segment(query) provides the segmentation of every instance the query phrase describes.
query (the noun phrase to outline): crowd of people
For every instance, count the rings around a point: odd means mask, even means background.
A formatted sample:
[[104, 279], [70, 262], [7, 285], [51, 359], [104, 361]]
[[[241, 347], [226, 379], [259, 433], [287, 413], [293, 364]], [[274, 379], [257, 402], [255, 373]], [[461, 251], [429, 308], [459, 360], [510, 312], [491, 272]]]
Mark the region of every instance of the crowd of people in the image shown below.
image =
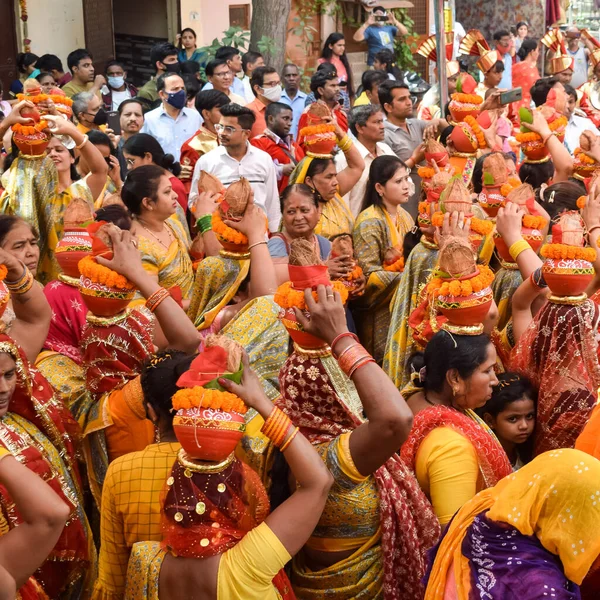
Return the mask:
[[[439, 85], [417, 98], [394, 61], [394, 39], [408, 31], [394, 16], [376, 5], [353, 38], [368, 43], [368, 68], [356, 82], [341, 33], [330, 34], [306, 91], [297, 65], [287, 63], [280, 73], [257, 52], [222, 46], [213, 56], [197, 47], [195, 31], [185, 28], [174, 43], [160, 42], [150, 51], [154, 76], [138, 90], [129, 82], [127, 65], [111, 60], [100, 75], [87, 49], [68, 54], [68, 74], [54, 54], [22, 56], [13, 99], [2, 102], [3, 169], [0, 206], [0, 598], [169, 600], [174, 599], [457, 600], [521, 598], [592, 599], [600, 594], [600, 255], [600, 43], [583, 29], [551, 30], [540, 40], [530, 37], [527, 23], [494, 33], [493, 48], [478, 30], [445, 34], [450, 102], [441, 107]], [[433, 35], [422, 40], [417, 53], [435, 62], [438, 50]], [[540, 47], [546, 46], [547, 77], [538, 73]], [[516, 86], [523, 88], [520, 98], [502, 95]]]

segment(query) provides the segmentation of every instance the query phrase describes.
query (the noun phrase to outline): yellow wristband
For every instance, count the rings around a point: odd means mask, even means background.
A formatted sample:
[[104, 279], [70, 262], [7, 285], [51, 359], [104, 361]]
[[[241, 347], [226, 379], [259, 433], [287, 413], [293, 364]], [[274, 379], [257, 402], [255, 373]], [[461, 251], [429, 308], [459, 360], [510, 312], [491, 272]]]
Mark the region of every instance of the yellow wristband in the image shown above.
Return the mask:
[[0, 461], [7, 456], [12, 456], [12, 454], [10, 451], [5, 448], [0, 446]]
[[511, 245], [509, 249], [509, 253], [514, 261], [516, 261], [518, 257], [523, 251], [531, 249], [531, 247], [528, 242], [523, 239], [521, 239]]

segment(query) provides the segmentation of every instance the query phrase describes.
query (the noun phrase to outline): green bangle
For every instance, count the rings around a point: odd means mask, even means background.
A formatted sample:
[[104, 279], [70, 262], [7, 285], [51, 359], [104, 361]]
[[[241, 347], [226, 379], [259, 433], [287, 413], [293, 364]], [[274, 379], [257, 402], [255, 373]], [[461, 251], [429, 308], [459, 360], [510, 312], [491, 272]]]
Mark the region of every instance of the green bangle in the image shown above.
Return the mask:
[[196, 222], [196, 226], [202, 235], [207, 232], [212, 230], [212, 214], [207, 214], [198, 218]]

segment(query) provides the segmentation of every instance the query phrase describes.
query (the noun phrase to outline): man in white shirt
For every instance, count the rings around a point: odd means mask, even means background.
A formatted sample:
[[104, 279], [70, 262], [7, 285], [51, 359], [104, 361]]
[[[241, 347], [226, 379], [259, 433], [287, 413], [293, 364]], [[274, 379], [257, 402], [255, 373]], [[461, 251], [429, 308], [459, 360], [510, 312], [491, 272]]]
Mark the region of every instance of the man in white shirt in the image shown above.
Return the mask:
[[564, 88], [567, 95], [567, 101], [565, 107], [565, 115], [568, 119], [568, 123], [565, 132], [565, 136], [564, 145], [572, 155], [574, 150], [579, 147], [579, 139], [581, 134], [585, 131], [591, 131], [594, 135], [599, 136], [600, 132], [589, 118], [585, 117], [584, 113], [576, 109], [577, 97], [577, 93], [573, 86], [566, 84]]
[[221, 107], [221, 121], [215, 128], [219, 136], [220, 146], [200, 157], [195, 165], [188, 205], [192, 208], [198, 196], [198, 184], [201, 171], [205, 171], [217, 177], [226, 188], [231, 184], [243, 177], [247, 179], [254, 191], [254, 203], [264, 211], [268, 218], [268, 227], [271, 232], [277, 232], [281, 219], [281, 213], [277, 183], [277, 176], [272, 159], [267, 153], [249, 144], [248, 140], [255, 118], [254, 113], [248, 108], [231, 103]]
[[146, 114], [144, 123], [141, 132], [150, 134], [160, 143], [165, 153], [173, 155], [177, 162], [180, 158], [181, 148], [184, 142], [194, 135], [200, 126], [200, 114], [194, 109], [190, 109], [185, 106], [187, 101], [185, 85], [183, 80], [177, 73], [164, 73], [157, 79], [157, 91], [162, 102], [160, 106]]
[[[376, 157], [386, 155], [395, 155], [394, 151], [383, 141], [385, 136], [384, 115], [381, 106], [374, 104], [355, 106], [351, 111], [349, 117], [349, 126], [356, 139], [355, 145], [366, 163], [362, 176], [353, 188], [344, 198], [356, 218], [360, 214], [371, 164]], [[340, 152], [336, 156], [335, 161], [336, 169], [338, 173], [347, 167], [347, 162], [344, 154]]]

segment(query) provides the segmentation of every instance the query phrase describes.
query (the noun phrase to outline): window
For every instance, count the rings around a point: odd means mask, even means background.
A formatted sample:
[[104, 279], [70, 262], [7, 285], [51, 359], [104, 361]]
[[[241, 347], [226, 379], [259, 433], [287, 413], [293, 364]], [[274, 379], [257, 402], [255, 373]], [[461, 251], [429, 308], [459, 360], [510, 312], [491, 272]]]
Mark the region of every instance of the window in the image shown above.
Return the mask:
[[241, 5], [229, 5], [229, 22], [231, 27], [237, 26], [245, 30], [250, 30], [250, 4], [245, 4]]

